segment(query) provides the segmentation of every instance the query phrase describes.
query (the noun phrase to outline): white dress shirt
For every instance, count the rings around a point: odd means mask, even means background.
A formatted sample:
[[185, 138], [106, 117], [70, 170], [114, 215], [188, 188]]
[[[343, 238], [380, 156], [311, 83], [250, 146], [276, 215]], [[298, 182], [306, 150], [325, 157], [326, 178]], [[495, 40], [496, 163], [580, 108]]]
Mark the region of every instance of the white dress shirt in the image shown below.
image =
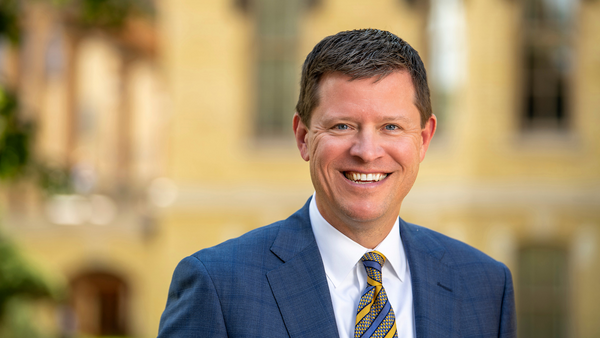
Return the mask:
[[[316, 204], [316, 198], [314, 194], [309, 207], [310, 221], [323, 262], [331, 297], [338, 330], [341, 338], [353, 338], [357, 311], [358, 303], [367, 284], [367, 276], [364, 266], [359, 260], [366, 252], [373, 251], [364, 247], [349, 238], [330, 225], [321, 215]], [[374, 249], [380, 252], [386, 257], [386, 261], [382, 269], [383, 285], [395, 314], [398, 333], [399, 338], [415, 338], [413, 304], [410, 272], [400, 236], [398, 218], [394, 225], [386, 238]]]

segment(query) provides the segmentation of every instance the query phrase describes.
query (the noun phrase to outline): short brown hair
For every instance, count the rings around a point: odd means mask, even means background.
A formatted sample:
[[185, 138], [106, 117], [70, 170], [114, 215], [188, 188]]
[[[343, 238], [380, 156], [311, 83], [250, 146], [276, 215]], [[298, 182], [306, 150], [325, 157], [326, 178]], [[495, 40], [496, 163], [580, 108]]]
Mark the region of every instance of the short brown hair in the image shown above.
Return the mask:
[[376, 76], [380, 79], [395, 71], [404, 70], [409, 71], [416, 94], [415, 105], [420, 112], [421, 124], [423, 128], [432, 114], [430, 95], [425, 68], [418, 52], [406, 42], [397, 36], [387, 31], [372, 29], [359, 29], [361, 30], [344, 31], [325, 38], [318, 43], [308, 55], [303, 65], [302, 71], [300, 92], [296, 110], [302, 121], [308, 128], [312, 113], [319, 103], [318, 89], [320, 80], [325, 73], [340, 72], [351, 77], [352, 80], [374, 77]]

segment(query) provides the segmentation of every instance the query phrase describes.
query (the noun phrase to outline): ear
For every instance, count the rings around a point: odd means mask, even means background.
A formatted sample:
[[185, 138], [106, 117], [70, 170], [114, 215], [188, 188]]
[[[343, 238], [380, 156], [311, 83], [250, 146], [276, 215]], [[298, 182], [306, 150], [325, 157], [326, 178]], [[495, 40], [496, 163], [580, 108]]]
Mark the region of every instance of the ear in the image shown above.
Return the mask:
[[424, 128], [422, 129], [421, 134], [422, 140], [422, 144], [420, 152], [420, 160], [423, 161], [428, 148], [431, 141], [435, 133], [437, 125], [437, 120], [436, 116], [432, 114], [432, 115], [427, 122]]
[[308, 128], [304, 124], [301, 119], [297, 112], [293, 117], [293, 129], [296, 141], [297, 146], [300, 152], [301, 156], [305, 161], [309, 161], [309, 150], [307, 141], [308, 137]]

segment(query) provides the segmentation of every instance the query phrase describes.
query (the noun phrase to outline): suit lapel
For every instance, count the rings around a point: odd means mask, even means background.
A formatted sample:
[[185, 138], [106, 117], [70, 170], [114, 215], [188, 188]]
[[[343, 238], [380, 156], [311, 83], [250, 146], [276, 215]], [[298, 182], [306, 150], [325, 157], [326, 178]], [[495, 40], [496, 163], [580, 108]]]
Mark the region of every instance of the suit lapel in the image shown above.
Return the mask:
[[[309, 200], [302, 209], [283, 222], [270, 250], [284, 262], [277, 268], [268, 272], [266, 276], [279, 308], [290, 337], [303, 337], [312, 336], [335, 337], [339, 336], [323, 264], [310, 224], [308, 208]], [[426, 231], [419, 231], [420, 227], [407, 223], [400, 219], [400, 231], [410, 270], [413, 293], [416, 337], [460, 337], [459, 327], [462, 296], [460, 277], [459, 273], [442, 262], [446, 250]]]
[[416, 337], [459, 337], [461, 298], [461, 286], [459, 273], [442, 262], [445, 250], [428, 232], [419, 227], [400, 220], [401, 236], [409, 264], [412, 284], [416, 331]]
[[279, 308], [290, 337], [309, 337], [313, 336], [332, 337], [338, 336], [334, 313], [322, 260], [311, 228], [307, 202], [303, 208], [286, 220], [281, 226], [278, 234], [271, 248], [272, 252], [283, 261], [283, 264], [267, 273], [267, 278]]

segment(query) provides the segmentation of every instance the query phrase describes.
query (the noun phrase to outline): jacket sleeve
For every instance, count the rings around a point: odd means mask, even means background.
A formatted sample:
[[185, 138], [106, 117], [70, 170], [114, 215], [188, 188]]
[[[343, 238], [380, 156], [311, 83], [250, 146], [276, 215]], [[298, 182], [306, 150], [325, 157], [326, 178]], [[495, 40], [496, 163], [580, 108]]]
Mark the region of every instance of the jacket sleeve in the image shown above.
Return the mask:
[[190, 256], [182, 260], [175, 269], [170, 286], [166, 307], [161, 317], [159, 327], [158, 338], [166, 338], [170, 337], [185, 338], [214, 337], [227, 337], [227, 333], [220, 303], [214, 284], [204, 264], [197, 258]]
[[511, 271], [504, 265], [505, 275], [505, 285], [501, 309], [499, 333], [499, 337], [504, 338], [512, 338], [517, 337], [516, 316], [515, 304], [514, 299], [514, 292]]

